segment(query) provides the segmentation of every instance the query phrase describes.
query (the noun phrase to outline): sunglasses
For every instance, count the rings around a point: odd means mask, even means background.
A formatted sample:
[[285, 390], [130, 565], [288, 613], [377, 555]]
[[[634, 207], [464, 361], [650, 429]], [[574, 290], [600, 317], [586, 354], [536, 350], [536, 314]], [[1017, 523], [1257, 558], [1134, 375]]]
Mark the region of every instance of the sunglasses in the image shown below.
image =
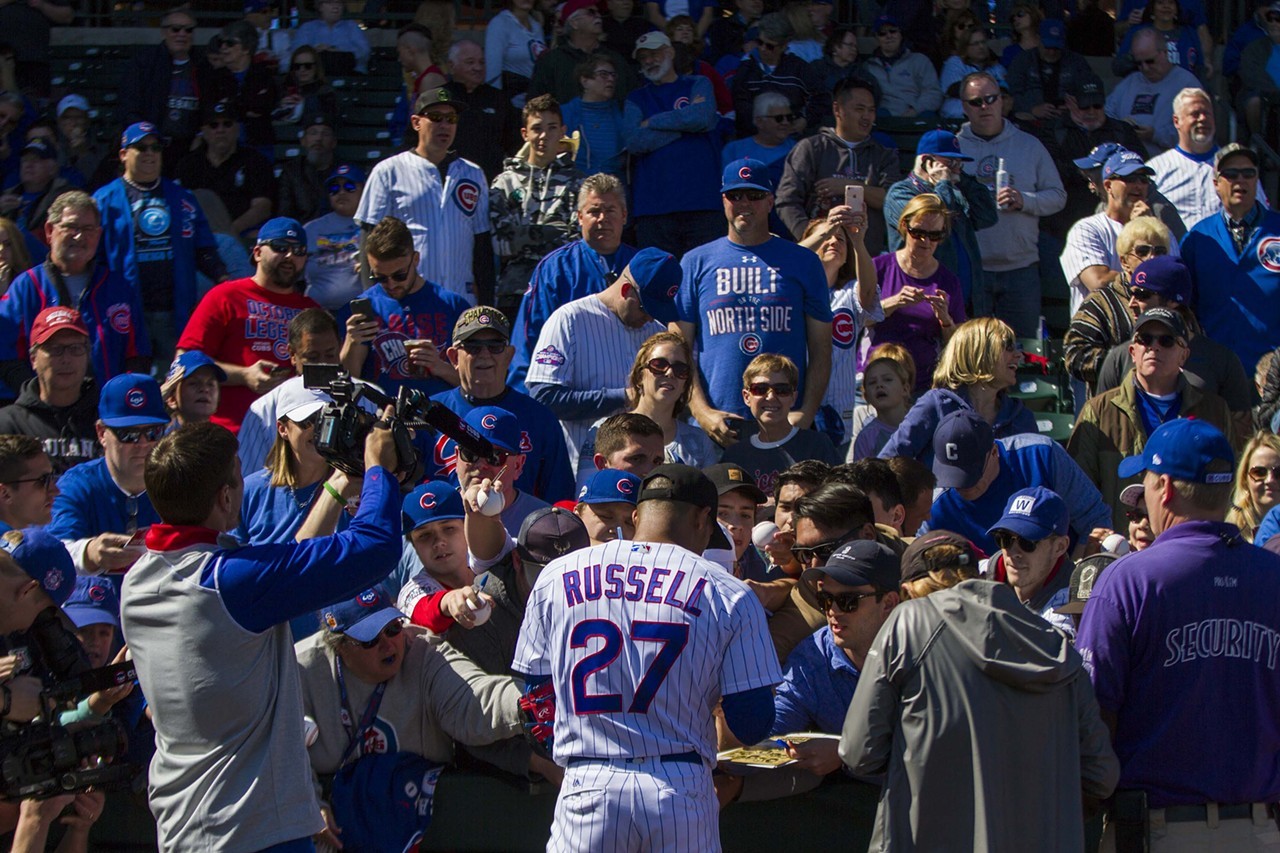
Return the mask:
[[363, 641], [349, 640], [352, 644], [366, 650], [371, 650], [377, 647], [383, 638], [390, 639], [399, 635], [403, 630], [403, 625], [399, 620], [395, 620], [386, 626], [379, 635], [370, 641]]
[[[840, 547], [850, 541], [852, 534], [847, 535], [811, 546], [795, 546], [790, 549], [793, 557], [802, 565], [806, 565], [815, 559], [823, 564]], [[854, 529], [863, 526], [859, 523]]]
[[1177, 347], [1181, 345], [1181, 341], [1177, 336], [1170, 334], [1165, 334], [1153, 335], [1146, 333], [1139, 332], [1134, 335], [1134, 341], [1140, 345], [1148, 349], [1153, 348], [1153, 344], [1157, 344], [1162, 348], [1169, 349]]
[[733, 190], [725, 193], [724, 196], [732, 202], [741, 202], [746, 201], [757, 202], [766, 199], [770, 194], [761, 190]]
[[413, 269], [411, 265], [395, 273], [387, 274], [369, 274], [368, 280], [376, 284], [384, 284], [390, 281], [401, 283], [405, 282], [411, 274]]
[[225, 119], [223, 120], [218, 120], [207, 122], [205, 126], [214, 129], [225, 129], [234, 127], [235, 121]]
[[777, 398], [793, 396], [796, 392], [796, 387], [790, 383], [776, 383], [759, 382], [749, 384], [747, 388], [748, 392], [753, 396], [759, 398], [766, 398], [771, 391]]
[[312, 429], [317, 425], [321, 413], [317, 412], [302, 420], [289, 420], [302, 430]]
[[876, 35], [880, 37], [900, 34], [900, 29], [892, 27], [886, 27], [879, 30]]
[[600, 79], [616, 79], [618, 75], [615, 70], [601, 69], [594, 72], [593, 77]]
[[1136, 65], [1139, 67], [1147, 67], [1154, 66], [1157, 62], [1158, 56], [1142, 59], [1135, 59]]
[[907, 228], [909, 235], [918, 240], [925, 240], [936, 243], [945, 239], [947, 235], [947, 231], [935, 231], [912, 227]]
[[294, 62], [292, 65], [293, 68], [298, 69], [313, 69], [317, 66], [315, 62]]
[[998, 547], [1002, 550], [1007, 550], [1016, 545], [1018, 549], [1026, 553], [1033, 553], [1036, 549], [1039, 543], [1036, 541], [1029, 540], [1019, 535], [1006, 531], [997, 531], [992, 535]]
[[1125, 510], [1126, 519], [1132, 522], [1137, 522], [1147, 520], [1149, 516], [1147, 509], [1143, 506], [1138, 507], [1130, 507]]
[[1248, 469], [1248, 477], [1255, 482], [1260, 483], [1264, 482], [1271, 477], [1280, 478], [1280, 466], [1269, 467], [1263, 466], [1253, 466]]
[[69, 354], [74, 357], [83, 357], [90, 351], [90, 345], [86, 343], [78, 343], [76, 344], [55, 345], [41, 344], [39, 348], [53, 358], [59, 358]]
[[495, 356], [500, 355], [507, 349], [508, 343], [501, 341], [469, 341], [458, 344], [458, 348], [470, 355], [474, 356], [486, 351], [490, 354]]
[[661, 357], [651, 359], [645, 364], [645, 368], [655, 375], [665, 375], [669, 373], [677, 380], [687, 380], [690, 375], [690, 365], [685, 362], [673, 362]]
[[1000, 100], [1001, 96], [999, 93], [982, 96], [976, 96], [971, 98], [965, 99], [966, 103], [974, 107], [989, 106]]
[[427, 112], [418, 114], [433, 123], [446, 123], [452, 125], [456, 125], [459, 120], [459, 115], [455, 112]]
[[1139, 184], [1146, 185], [1151, 183], [1150, 176], [1144, 173], [1125, 176], [1112, 175], [1110, 179], [1115, 180], [1120, 180], [1126, 184]]
[[42, 474], [36, 477], [6, 481], [9, 485], [25, 483], [37, 483], [41, 489], [47, 489], [57, 481], [57, 474], [51, 471]]
[[307, 257], [309, 249], [306, 245], [287, 241], [277, 240], [268, 241], [264, 244], [274, 252], [282, 255], [298, 257]]
[[835, 594], [823, 591], [818, 591], [815, 596], [818, 607], [824, 614], [834, 606], [844, 613], [851, 613], [857, 610], [862, 599], [869, 597], [876, 597], [878, 601], [882, 594], [876, 592], [866, 593], [856, 593], [848, 592]]
[[461, 459], [469, 464], [476, 464], [478, 463], [499, 466], [503, 465], [510, 454], [505, 451], [495, 448], [496, 462], [487, 457], [475, 454], [459, 446], [458, 454]]
[[357, 184], [351, 181], [343, 181], [341, 182], [336, 182], [327, 186], [327, 190], [328, 194], [333, 195], [342, 192], [355, 192], [357, 189]]
[[1232, 181], [1243, 179], [1253, 179], [1258, 177], [1258, 169], [1251, 167], [1244, 167], [1242, 168], [1232, 168], [1222, 169], [1219, 173], [1219, 177]]
[[136, 444], [144, 441], [149, 442], [157, 442], [163, 438], [168, 425], [157, 425], [149, 427], [125, 428], [108, 428], [121, 444]]
[[1130, 291], [1131, 297], [1139, 301], [1145, 302], [1149, 300], [1157, 294], [1154, 291], [1144, 288], [1134, 286], [1130, 286]]
[[764, 117], [772, 119], [779, 124], [794, 122], [799, 117], [794, 113], [786, 113], [788, 114], [770, 115]]
[[174, 34], [191, 34], [197, 29], [193, 26], [174, 25], [176, 26], [167, 26], [167, 32]]
[[1147, 258], [1153, 256], [1160, 256], [1167, 255], [1169, 251], [1168, 247], [1158, 245], [1146, 244], [1135, 244], [1130, 252], [1140, 258]]
[[137, 143], [129, 147], [141, 153], [162, 153], [165, 147], [159, 143]]

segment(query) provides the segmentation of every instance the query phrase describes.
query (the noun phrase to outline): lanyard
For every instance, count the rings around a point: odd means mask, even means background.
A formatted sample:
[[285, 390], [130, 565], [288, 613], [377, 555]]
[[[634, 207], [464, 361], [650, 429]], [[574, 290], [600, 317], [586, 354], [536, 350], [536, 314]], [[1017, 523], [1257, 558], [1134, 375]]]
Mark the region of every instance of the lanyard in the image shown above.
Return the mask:
[[370, 698], [357, 728], [353, 730], [352, 725], [353, 714], [350, 707], [341, 658], [335, 656], [336, 671], [342, 705], [341, 716], [343, 725], [348, 737], [348, 743], [338, 766], [345, 766], [348, 760], [356, 749], [361, 735], [370, 728], [379, 708], [386, 686], [386, 682], [379, 683]]

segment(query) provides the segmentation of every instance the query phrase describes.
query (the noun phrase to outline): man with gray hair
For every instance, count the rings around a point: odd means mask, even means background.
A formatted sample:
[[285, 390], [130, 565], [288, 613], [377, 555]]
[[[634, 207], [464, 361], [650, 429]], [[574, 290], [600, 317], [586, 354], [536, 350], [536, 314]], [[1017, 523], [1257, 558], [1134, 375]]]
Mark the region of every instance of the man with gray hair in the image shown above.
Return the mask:
[[486, 70], [484, 49], [475, 41], [464, 36], [458, 38], [449, 49], [448, 58], [451, 79], [444, 87], [466, 108], [460, 116], [453, 147], [459, 156], [478, 164], [490, 185], [503, 169], [506, 150], [514, 151], [519, 147], [518, 132], [519, 120], [508, 98], [498, 89], [485, 82]]
[[1213, 156], [1218, 149], [1215, 137], [1216, 127], [1214, 108], [1211, 96], [1202, 88], [1183, 88], [1172, 100], [1172, 122], [1177, 134], [1177, 146], [1148, 160], [1147, 165], [1154, 170], [1154, 180], [1167, 200], [1175, 206], [1187, 229], [1194, 227], [1199, 221], [1220, 211], [1223, 205], [1217, 192]]
[[1138, 68], [1118, 83], [1105, 103], [1106, 114], [1134, 124], [1147, 149], [1148, 157], [1157, 155], [1179, 143], [1179, 135], [1173, 123], [1173, 100], [1183, 89], [1200, 87], [1199, 81], [1190, 71], [1172, 64], [1167, 56], [1167, 38], [1156, 29], [1145, 29], [1135, 36], [1132, 43], [1132, 54]]
[[787, 46], [794, 33], [785, 15], [775, 12], [763, 16], [759, 22], [758, 48], [746, 57], [733, 77], [732, 86], [738, 137], [748, 136], [752, 131], [754, 97], [764, 91], [776, 91], [786, 96], [792, 107], [792, 111], [800, 116], [792, 128], [793, 133], [802, 133], [808, 126], [818, 129], [820, 117], [828, 112], [822, 99], [827, 98], [822, 82], [804, 61], [794, 54], [787, 52]]

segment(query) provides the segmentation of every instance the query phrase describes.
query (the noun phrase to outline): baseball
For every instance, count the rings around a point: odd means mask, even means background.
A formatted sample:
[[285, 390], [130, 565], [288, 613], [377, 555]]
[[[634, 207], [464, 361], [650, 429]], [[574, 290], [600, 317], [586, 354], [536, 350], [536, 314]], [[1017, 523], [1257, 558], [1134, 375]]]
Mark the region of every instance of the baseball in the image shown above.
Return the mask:
[[764, 521], [755, 525], [752, 532], [752, 540], [756, 547], [760, 548], [764, 548], [773, 542], [779, 531], [778, 525], [771, 521]]
[[308, 716], [304, 716], [304, 739], [305, 745], [309, 748], [317, 741], [319, 733], [318, 726], [314, 719]]
[[1113, 533], [1104, 539], [1102, 543], [1102, 549], [1106, 552], [1118, 555], [1123, 555], [1128, 553], [1130, 549], [1129, 543], [1126, 537], [1119, 533]]
[[492, 605], [487, 599], [481, 599], [482, 606], [476, 607], [468, 598], [467, 603], [468, 608], [474, 613], [474, 620], [471, 627], [478, 627], [486, 623], [492, 614]]
[[478, 492], [476, 501], [479, 512], [484, 515], [491, 517], [499, 515], [503, 510], [505, 506], [505, 498], [501, 492], [493, 492], [486, 489], [482, 489]]

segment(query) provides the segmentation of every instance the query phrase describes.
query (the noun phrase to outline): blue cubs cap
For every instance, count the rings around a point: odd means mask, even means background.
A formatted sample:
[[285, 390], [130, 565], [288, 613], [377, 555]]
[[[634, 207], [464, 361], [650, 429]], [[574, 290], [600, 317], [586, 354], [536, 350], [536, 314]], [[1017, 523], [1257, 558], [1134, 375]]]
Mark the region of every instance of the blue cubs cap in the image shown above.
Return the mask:
[[682, 281], [682, 268], [674, 256], [660, 249], [651, 247], [638, 251], [626, 268], [630, 277], [638, 285], [640, 301], [646, 312], [659, 322], [665, 325], [677, 321], [675, 299]]
[[817, 581], [827, 578], [848, 586], [858, 586], [871, 585], [880, 590], [895, 591], [899, 588], [901, 571], [899, 558], [892, 550], [876, 541], [859, 539], [844, 545], [835, 551], [823, 566], [805, 570], [801, 575], [802, 582], [815, 589]]
[[1054, 19], [1045, 19], [1040, 23], [1039, 33], [1042, 46], [1048, 49], [1063, 49], [1065, 45], [1065, 25], [1062, 21]]
[[1011, 495], [1001, 518], [987, 530], [990, 535], [999, 530], [1005, 530], [1032, 541], [1039, 541], [1051, 535], [1064, 535], [1068, 532], [1069, 514], [1066, 504], [1056, 492], [1043, 487], [1033, 487], [1018, 491]]
[[22, 530], [10, 529], [0, 536], [0, 545], [29, 576], [38, 582], [54, 603], [60, 607], [69, 599], [76, 582], [76, 571], [70, 555], [62, 542], [41, 528], [29, 527]]
[[76, 579], [73, 591], [62, 608], [78, 629], [97, 624], [109, 624], [119, 628], [119, 601], [113, 584], [107, 579], [97, 576], [81, 576]]
[[767, 165], [760, 161], [749, 158], [742, 158], [729, 163], [724, 169], [722, 175], [722, 193], [740, 189], [754, 189], [774, 193], [774, 187]]
[[127, 148], [136, 144], [149, 136], [154, 136], [159, 138], [160, 134], [156, 126], [149, 122], [137, 122], [128, 126], [122, 134], [120, 144], [120, 148]]
[[279, 240], [290, 241], [306, 245], [307, 239], [303, 227], [294, 219], [286, 217], [277, 217], [267, 221], [259, 230], [256, 244], [261, 245], [270, 241]]
[[1117, 143], [1113, 142], [1103, 142], [1096, 146], [1084, 157], [1073, 159], [1073, 163], [1078, 169], [1087, 170], [1101, 168], [1110, 156], [1118, 152], [1127, 150]]
[[198, 350], [189, 350], [176, 356], [170, 367], [166, 376], [164, 385], [167, 387], [205, 367], [212, 367], [219, 382], [227, 382], [227, 376], [225, 372], [214, 360], [204, 353]]
[[1152, 257], [1140, 264], [1134, 272], [1130, 282], [1130, 287], [1139, 287], [1157, 294], [1167, 300], [1180, 304], [1188, 304], [1192, 293], [1192, 280], [1188, 269], [1180, 259], [1166, 254]]
[[166, 410], [159, 385], [151, 376], [134, 373], [125, 373], [114, 377], [101, 388], [99, 406], [99, 416], [104, 425], [118, 428], [136, 426], [167, 424], [170, 419]]
[[370, 752], [343, 770], [340, 784], [333, 784], [330, 800], [334, 821], [342, 830], [341, 839], [347, 850], [402, 851], [415, 850], [431, 821], [435, 789], [442, 767], [411, 751]]
[[1107, 159], [1103, 166], [1102, 176], [1104, 180], [1114, 177], [1126, 177], [1140, 173], [1154, 175], [1154, 170], [1146, 164], [1141, 155], [1126, 149], [1121, 148]]
[[53, 144], [42, 138], [38, 138], [28, 141], [21, 150], [21, 157], [31, 153], [46, 159], [55, 159], [59, 156], [57, 150]]
[[626, 502], [634, 505], [637, 501], [641, 479], [634, 474], [616, 469], [603, 469], [597, 471], [580, 489], [577, 499], [578, 503], [592, 504]]
[[326, 185], [341, 180], [349, 180], [357, 184], [362, 184], [366, 182], [366, 176], [363, 170], [357, 166], [349, 164], [341, 164], [326, 179]]
[[942, 419], [934, 433], [933, 442], [934, 460], [932, 466], [939, 487], [963, 489], [973, 487], [981, 477], [995, 439], [992, 426], [976, 413], [967, 409], [954, 412]]
[[[1232, 483], [1235, 457], [1229, 442], [1221, 431], [1203, 419], [1179, 418], [1161, 425], [1148, 438], [1142, 454], [1125, 458], [1119, 463], [1118, 472], [1121, 478], [1133, 477], [1145, 471], [1168, 475], [1174, 479], [1192, 483], [1227, 484]], [[1217, 462], [1227, 462], [1226, 470], [1212, 472], [1207, 469]]]
[[402, 502], [403, 528], [406, 534], [424, 525], [435, 521], [465, 518], [465, 512], [462, 497], [457, 487], [445, 480], [434, 480], [415, 488], [405, 496]]
[[878, 34], [882, 28], [888, 26], [901, 27], [899, 20], [893, 15], [884, 14], [875, 18], [871, 29], [873, 34]]
[[922, 135], [916, 149], [917, 156], [928, 155], [963, 161], [973, 161], [973, 157], [963, 153], [959, 147], [956, 134], [941, 128], [929, 131]]
[[491, 442], [499, 449], [511, 454], [520, 454], [521, 434], [517, 417], [507, 410], [492, 406], [479, 406], [467, 413], [463, 420]]
[[377, 638], [384, 628], [391, 622], [405, 617], [379, 586], [364, 590], [356, 596], [325, 608], [321, 618], [330, 632], [344, 635], [359, 642], [369, 642]]

